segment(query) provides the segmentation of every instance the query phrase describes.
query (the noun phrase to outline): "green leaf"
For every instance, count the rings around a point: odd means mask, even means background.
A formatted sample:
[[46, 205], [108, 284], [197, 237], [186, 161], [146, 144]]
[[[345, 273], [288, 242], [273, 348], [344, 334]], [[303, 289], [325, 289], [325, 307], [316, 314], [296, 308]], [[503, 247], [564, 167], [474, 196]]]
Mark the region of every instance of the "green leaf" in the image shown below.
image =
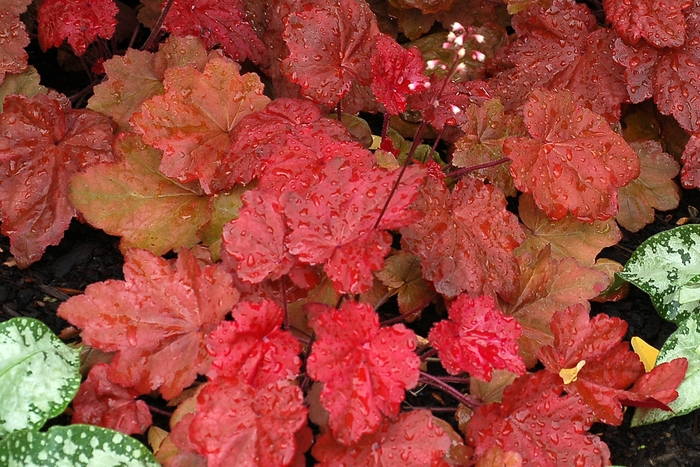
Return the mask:
[[15, 432], [0, 443], [0, 465], [56, 467], [63, 466], [79, 467], [84, 466], [117, 467], [160, 467], [147, 448], [136, 440], [114, 430], [88, 425], [77, 424], [68, 426], [54, 426], [45, 433], [26, 431]]
[[[39, 429], [49, 419], [63, 412], [77, 392], [81, 379], [79, 372], [80, 361], [78, 349], [71, 349], [60, 341], [47, 326], [37, 320], [29, 318], [14, 318], [0, 325], [0, 439], [17, 430], [28, 429]], [[1, 461], [0, 465], [9, 465]]]
[[679, 324], [679, 328], [670, 336], [660, 351], [656, 365], [684, 356], [688, 361], [688, 367], [685, 378], [677, 389], [679, 395], [676, 400], [668, 404], [673, 412], [664, 411], [659, 409], [649, 409], [637, 408], [631, 423], [632, 427], [655, 423], [688, 413], [700, 407], [700, 315], [695, 314]]
[[620, 277], [634, 284], [649, 294], [654, 305], [661, 316], [669, 321], [680, 323], [700, 309], [700, 303], [696, 300], [684, 303], [688, 296], [684, 293], [683, 301], [680, 296], [682, 289], [700, 282], [700, 225], [685, 225], [652, 236], [639, 246], [625, 266], [623, 272], [617, 273]]

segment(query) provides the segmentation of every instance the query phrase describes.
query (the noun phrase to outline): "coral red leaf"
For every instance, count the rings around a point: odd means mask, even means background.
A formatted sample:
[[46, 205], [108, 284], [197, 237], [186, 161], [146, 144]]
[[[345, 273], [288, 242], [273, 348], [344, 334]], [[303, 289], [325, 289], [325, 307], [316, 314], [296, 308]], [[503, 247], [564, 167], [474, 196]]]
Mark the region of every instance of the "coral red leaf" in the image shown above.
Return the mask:
[[224, 264], [228, 270], [236, 273], [240, 279], [253, 283], [258, 283], [267, 278], [276, 280], [288, 273], [295, 261], [293, 256], [288, 252], [284, 243], [287, 232], [282, 206], [278, 199], [276, 194], [266, 190], [255, 189], [245, 193], [242, 198], [245, 205], [239, 212], [238, 218], [233, 220], [224, 226], [223, 232], [221, 254]]
[[481, 380], [490, 381], [493, 369], [505, 369], [522, 376], [526, 370], [523, 360], [518, 354], [517, 340], [522, 334], [522, 328], [513, 317], [504, 317], [491, 296], [483, 296], [473, 299], [462, 293], [449, 307], [449, 320], [443, 320], [434, 325], [428, 336], [432, 346], [437, 350], [443, 367], [454, 376], [464, 371]]
[[74, 412], [71, 423], [80, 423], [100, 426], [113, 429], [129, 435], [137, 433], [142, 435], [152, 423], [152, 416], [145, 401], [137, 400], [138, 392], [113, 383], [107, 378], [108, 364], [101, 363], [92, 368], [87, 378], [81, 385], [72, 403]]
[[307, 370], [310, 377], [324, 384], [321, 394], [321, 404], [330, 414], [330, 427], [336, 440], [345, 445], [357, 442], [363, 435], [376, 432], [384, 416], [395, 417], [404, 398], [404, 391], [417, 385], [420, 360], [414, 351], [417, 341], [415, 334], [401, 324], [380, 328], [377, 315], [369, 304], [348, 301], [338, 310], [322, 304], [307, 304], [310, 325], [316, 333], [317, 338], [307, 361]]
[[143, 103], [141, 111], [132, 115], [130, 122], [137, 132], [142, 134], [145, 142], [164, 151], [160, 169], [166, 176], [185, 182], [199, 179], [204, 190], [210, 194], [215, 171], [230, 144], [229, 134], [243, 117], [265, 107], [271, 101], [263, 95], [263, 86], [257, 74], [251, 73], [240, 74], [240, 65], [224, 57], [213, 56], [201, 72], [192, 66], [176, 67], [166, 70], [164, 83], [165, 94], [155, 96]]
[[76, 55], [80, 56], [84, 54], [88, 46], [98, 38], [109, 39], [114, 35], [117, 23], [116, 16], [120, 10], [112, 0], [45, 0], [38, 8], [38, 36], [40, 46], [43, 52], [52, 47], [59, 47], [66, 39], [73, 49]]
[[242, 62], [248, 59], [259, 65], [266, 65], [269, 60], [267, 48], [255, 31], [246, 12], [246, 0], [174, 0], [163, 25], [164, 29], [177, 36], [193, 36], [200, 37], [208, 48], [220, 45], [228, 56], [238, 62]]
[[692, 135], [689, 141], [687, 142], [682, 155], [682, 160], [683, 166], [681, 170], [681, 182], [684, 187], [689, 189], [694, 188], [700, 188], [700, 135]]
[[687, 358], [676, 358], [676, 359], [666, 362], [654, 367], [651, 371], [642, 376], [626, 394], [620, 399], [624, 404], [633, 406], [659, 408], [666, 410], [670, 410], [666, 405], [678, 398], [677, 388], [685, 378], [689, 364]]
[[422, 91], [430, 81], [422, 74], [425, 67], [420, 51], [414, 47], [409, 50], [404, 49], [395, 40], [384, 34], [380, 34], [375, 38], [376, 44], [371, 60], [372, 66], [372, 78], [371, 88], [378, 101], [383, 104], [389, 114], [396, 115], [406, 110], [406, 96]]
[[513, 160], [510, 169], [517, 188], [526, 193], [532, 193], [536, 203], [551, 219], [560, 220], [570, 211], [577, 219], [587, 222], [609, 219], [618, 212], [617, 188], [624, 186], [639, 175], [640, 163], [636, 154], [622, 138], [614, 132], [603, 118], [587, 109], [577, 106], [568, 91], [551, 92], [544, 90], [534, 90], [524, 108], [525, 123], [532, 138], [515, 137], [506, 139], [503, 152]]
[[32, 3], [31, 0], [7, 0], [2, 3], [3, 10], [0, 14], [0, 31], [4, 31], [0, 39], [0, 84], [2, 83], [6, 73], [22, 73], [27, 67], [27, 61], [28, 55], [24, 48], [29, 45], [29, 38], [24, 23], [20, 21], [19, 15], [25, 12], [28, 5]]
[[58, 314], [82, 330], [84, 343], [107, 352], [118, 352], [110, 366], [109, 380], [126, 387], [133, 387], [142, 394], [159, 389], [164, 398], [172, 399], [208, 369], [211, 359], [206, 351], [205, 338], [215, 328], [238, 300], [238, 291], [231, 286], [231, 276], [219, 265], [202, 266], [189, 250], [181, 249], [176, 261], [171, 263], [144, 250], [130, 250], [125, 254], [124, 281], [114, 280], [88, 285], [84, 295], [73, 297], [59, 307]]
[[302, 94], [320, 104], [334, 105], [349, 92], [354, 83], [367, 86], [371, 83], [372, 76], [371, 63], [367, 58], [371, 56], [374, 45], [374, 39], [379, 33], [374, 14], [363, 0], [332, 0], [320, 2], [307, 1], [299, 3], [295, 10], [285, 20], [284, 38], [290, 50], [290, 55], [281, 62], [281, 70], [291, 81], [300, 85]]
[[32, 98], [19, 95], [8, 96], [5, 100], [4, 109], [0, 116], [0, 216], [2, 220], [1, 231], [11, 240], [11, 251], [20, 267], [25, 267], [40, 259], [48, 245], [58, 245], [76, 212], [67, 197], [69, 181], [72, 175], [95, 163], [112, 161], [112, 127], [108, 118], [91, 110], [71, 110], [69, 101], [66, 97], [53, 92], [48, 95], [38, 94]]
[[291, 232], [286, 241], [288, 249], [303, 262], [311, 264], [324, 264], [326, 273], [339, 293], [361, 293], [370, 289], [373, 282], [372, 272], [382, 268], [391, 243], [391, 235], [383, 229], [397, 229], [420, 218], [421, 214], [408, 208], [417, 195], [417, 189], [423, 182], [426, 170], [416, 165], [408, 167], [377, 229], [375, 224], [388, 198], [399, 172], [376, 168], [359, 172], [355, 166], [342, 158], [335, 158], [325, 166], [322, 180], [302, 194], [287, 191], [282, 199]]
[[561, 396], [561, 386], [557, 376], [544, 371], [519, 378], [504, 391], [502, 402], [485, 405], [477, 409], [469, 423], [466, 436], [468, 443], [475, 448], [476, 460], [485, 455], [492, 446], [498, 446], [507, 451], [517, 452], [522, 456], [523, 466], [539, 466], [544, 465], [563, 466], [584, 465], [588, 467], [599, 467], [610, 465], [610, 453], [608, 447], [596, 436], [587, 432], [595, 420], [593, 413], [576, 394]]
[[318, 438], [312, 450], [312, 454], [319, 462], [316, 467], [375, 467], [397, 465], [404, 467], [415, 467], [434, 466], [435, 459], [442, 459], [451, 447], [459, 443], [457, 434], [444, 422], [433, 417], [429, 410], [416, 410], [400, 414], [394, 421], [384, 420], [376, 432], [364, 436], [356, 443], [351, 446], [343, 445], [328, 432]]
[[636, 46], [628, 46], [620, 39], [616, 39], [613, 51], [613, 58], [616, 62], [625, 67], [623, 76], [627, 87], [628, 94], [632, 103], [639, 103], [653, 96], [654, 92], [654, 88], [653, 78], [656, 65], [662, 52], [647, 43], [641, 43]]
[[686, 21], [682, 12], [693, 3], [687, 0], [672, 0], [668, 1], [650, 0], [639, 0], [632, 2], [621, 0], [603, 0], [603, 6], [606, 14], [606, 18], [613, 26], [623, 40], [630, 45], [637, 44], [642, 38], [657, 48], [682, 46], [685, 40]]
[[277, 178], [271, 170], [265, 170], [268, 159], [283, 164], [289, 153], [300, 152], [302, 158], [312, 158], [306, 151], [311, 150], [315, 155], [323, 154], [322, 159], [327, 160], [332, 157], [332, 142], [346, 142], [351, 143], [352, 139], [341, 122], [324, 117], [317, 105], [308, 100], [277, 98], [262, 110], [244, 117], [232, 132], [230, 148], [223, 157], [221, 166], [217, 169], [216, 178], [221, 186], [231, 186], [235, 183], [247, 184], [252, 180], [264, 174], [268, 177]]
[[287, 331], [280, 330], [284, 312], [275, 302], [267, 300], [258, 303], [242, 302], [236, 305], [232, 311], [233, 321], [222, 322], [207, 338], [207, 349], [214, 360], [206, 375], [213, 380], [224, 377], [236, 377], [245, 381], [251, 386], [258, 388], [273, 384], [280, 380], [292, 380], [297, 376], [301, 363], [299, 356], [302, 344]]
[[189, 427], [189, 438], [197, 451], [208, 459], [207, 467], [249, 467], [288, 466], [294, 458], [297, 448], [294, 434], [306, 426], [307, 412], [303, 402], [303, 393], [298, 387], [282, 381], [260, 388], [253, 388], [241, 380], [225, 378], [210, 383], [197, 395], [197, 411]]
[[424, 213], [424, 218], [401, 230], [403, 243], [409, 251], [421, 258], [423, 276], [433, 282], [437, 291], [453, 298], [465, 290], [470, 296], [486, 295], [499, 295], [507, 301], [512, 301], [516, 298], [519, 269], [513, 251], [525, 238], [516, 217], [505, 209], [506, 203], [503, 193], [492, 185], [486, 185], [480, 180], [469, 178], [462, 179], [451, 194], [442, 180], [431, 177], [422, 189], [420, 199], [411, 207]]

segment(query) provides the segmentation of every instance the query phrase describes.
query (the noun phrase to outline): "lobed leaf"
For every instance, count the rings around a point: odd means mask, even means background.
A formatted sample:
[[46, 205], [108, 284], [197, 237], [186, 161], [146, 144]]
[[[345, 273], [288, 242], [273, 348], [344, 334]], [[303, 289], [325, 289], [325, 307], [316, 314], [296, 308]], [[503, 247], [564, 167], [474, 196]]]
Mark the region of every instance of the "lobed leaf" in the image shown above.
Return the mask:
[[51, 91], [48, 95], [38, 94], [31, 98], [19, 95], [7, 96], [0, 118], [0, 214], [2, 220], [1, 230], [11, 240], [11, 251], [20, 267], [26, 267], [40, 259], [48, 245], [57, 245], [76, 213], [67, 196], [69, 181], [72, 175], [95, 163], [112, 161], [112, 128], [108, 118], [90, 110], [71, 110], [68, 98]]
[[158, 256], [181, 247], [191, 247], [199, 242], [197, 231], [211, 216], [209, 200], [198, 186], [191, 184], [182, 184], [163, 175], [158, 169], [163, 153], [145, 144], [140, 136], [132, 133], [121, 133], [115, 142], [114, 148], [117, 159], [114, 163], [96, 165], [72, 178], [68, 187], [68, 198], [91, 225], [113, 235], [121, 236], [120, 248], [123, 252], [131, 248], [147, 249]]
[[0, 30], [5, 32], [0, 39], [0, 85], [7, 73], [22, 73], [27, 67], [27, 63], [28, 55], [25, 49], [29, 44], [29, 37], [26, 31], [26, 27], [20, 20], [20, 14], [24, 13], [32, 0], [5, 0], [2, 4], [3, 10], [0, 14]]
[[321, 404], [330, 414], [330, 426], [334, 439], [345, 445], [356, 443], [364, 435], [376, 432], [380, 427], [384, 416], [395, 417], [404, 398], [404, 391], [416, 385], [418, 381], [420, 360], [415, 353], [416, 337], [414, 333], [401, 324], [380, 328], [377, 315], [368, 304], [346, 301], [340, 309], [317, 303], [308, 304], [309, 324], [317, 334], [307, 364], [307, 371], [310, 377], [323, 383], [321, 395]]
[[68, 42], [77, 56], [82, 56], [86, 51], [88, 46], [98, 38], [111, 39], [115, 32], [117, 23], [116, 17], [119, 10], [113, 0], [76, 0], [68, 2], [61, 0], [44, 0], [39, 7], [37, 15], [39, 44], [43, 52], [52, 47], [60, 47], [64, 40]]
[[685, 41], [687, 25], [682, 11], [691, 6], [691, 2], [684, 0], [675, 0], [661, 2], [657, 0], [645, 0], [626, 3], [624, 0], [604, 0], [603, 5], [607, 20], [612, 24], [619, 35], [627, 44], [632, 45], [636, 44], [643, 39], [657, 48], [672, 47], [681, 47]]
[[172, 399], [193, 383], [197, 375], [207, 371], [212, 358], [207, 354], [205, 339], [237, 302], [239, 294], [231, 285], [231, 278], [220, 265], [202, 266], [189, 250], [181, 249], [176, 261], [172, 263], [143, 250], [130, 249], [125, 253], [124, 281], [112, 280], [88, 285], [84, 295], [76, 296], [61, 304], [58, 315], [82, 329], [84, 343], [107, 352], [118, 352], [110, 364], [109, 380], [126, 387], [133, 387], [142, 394], [159, 389], [164, 398]]

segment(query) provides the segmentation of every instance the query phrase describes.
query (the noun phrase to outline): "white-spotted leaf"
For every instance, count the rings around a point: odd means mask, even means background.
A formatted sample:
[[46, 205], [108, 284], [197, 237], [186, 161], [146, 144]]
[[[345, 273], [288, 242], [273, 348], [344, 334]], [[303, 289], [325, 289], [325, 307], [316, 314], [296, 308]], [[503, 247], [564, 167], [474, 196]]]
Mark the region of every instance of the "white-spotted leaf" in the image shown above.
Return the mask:
[[[17, 430], [41, 428], [47, 420], [63, 412], [78, 390], [81, 379], [79, 372], [80, 363], [79, 350], [70, 348], [61, 342], [46, 325], [37, 320], [29, 318], [15, 318], [0, 324], [0, 439]], [[9, 465], [1, 460], [0, 465]]]
[[31, 466], [54, 467], [68, 466], [75, 467], [156, 467], [160, 466], [146, 447], [133, 438], [113, 430], [89, 425], [76, 424], [68, 426], [54, 426], [46, 432], [19, 431], [0, 442], [0, 466]]
[[679, 324], [678, 329], [669, 337], [660, 351], [656, 362], [657, 366], [683, 356], [689, 361], [684, 381], [677, 387], [678, 398], [667, 405], [674, 411], [672, 412], [654, 409], [637, 408], [631, 422], [632, 427], [660, 422], [674, 417], [683, 415], [700, 408], [700, 314], [694, 314]]
[[694, 313], [700, 312], [700, 300], [688, 300], [687, 292], [681, 297], [682, 290], [688, 292], [700, 279], [700, 226], [691, 224], [675, 228], [652, 236], [639, 246], [625, 266], [624, 270], [618, 275], [648, 293], [656, 309], [663, 318], [679, 324]]

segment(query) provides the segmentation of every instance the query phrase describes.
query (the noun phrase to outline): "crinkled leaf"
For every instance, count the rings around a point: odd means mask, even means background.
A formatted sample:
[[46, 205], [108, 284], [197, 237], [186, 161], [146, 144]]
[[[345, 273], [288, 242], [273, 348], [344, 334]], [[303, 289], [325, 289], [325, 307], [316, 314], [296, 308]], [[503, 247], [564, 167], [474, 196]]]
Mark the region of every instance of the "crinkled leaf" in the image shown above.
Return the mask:
[[523, 464], [569, 466], [577, 464], [594, 467], [600, 467], [611, 464], [609, 448], [596, 436], [587, 432], [595, 420], [593, 413], [581, 400], [578, 395], [561, 395], [561, 386], [557, 376], [545, 371], [522, 376], [505, 389], [502, 402], [484, 405], [477, 409], [469, 423], [466, 438], [468, 443], [475, 447], [476, 459], [483, 457], [490, 448], [497, 445], [505, 450], [519, 453], [522, 457]]
[[519, 199], [519, 211], [520, 219], [527, 228], [528, 236], [518, 250], [519, 255], [527, 250], [535, 255], [548, 244], [551, 244], [552, 251], [556, 257], [575, 257], [581, 265], [591, 266], [595, 263], [596, 257], [604, 248], [615, 245], [622, 239], [622, 233], [613, 219], [603, 221], [597, 220], [591, 223], [585, 223], [576, 219], [573, 215], [569, 214], [557, 221], [550, 219], [542, 210], [538, 209], [532, 195], [521, 195]]
[[189, 427], [189, 438], [197, 451], [207, 458], [207, 467], [225, 467], [234, 465], [242, 467], [287, 466], [293, 460], [296, 449], [294, 434], [306, 426], [307, 412], [303, 402], [303, 393], [298, 387], [282, 381], [259, 388], [251, 387], [241, 380], [224, 378], [209, 383], [197, 396], [197, 411]]
[[0, 21], [0, 31], [4, 31], [0, 38], [0, 82], [1, 84], [6, 73], [21, 73], [26, 69], [28, 56], [25, 49], [29, 44], [29, 37], [26, 31], [25, 25], [20, 21], [19, 15], [25, 12], [32, 0], [3, 0], [1, 4]]
[[623, 400], [624, 404], [638, 407], [653, 408], [658, 408], [668, 412], [673, 410], [666, 405], [676, 400], [679, 396], [678, 389], [680, 384], [684, 381], [689, 365], [689, 361], [686, 357], [682, 357], [661, 363], [641, 377], [626, 394]]
[[288, 273], [295, 261], [292, 255], [288, 252], [284, 242], [288, 231], [285, 224], [285, 219], [282, 206], [276, 194], [266, 190], [255, 189], [246, 193], [241, 197], [245, 205], [239, 212], [238, 217], [224, 226], [221, 253], [224, 264], [228, 270], [236, 273], [240, 279], [253, 283], [258, 283], [267, 278], [276, 280]]
[[93, 166], [72, 178], [69, 187], [70, 200], [92, 226], [102, 229], [109, 234], [122, 236], [120, 247], [124, 252], [129, 248], [144, 248], [159, 256], [182, 247], [191, 247], [199, 242], [197, 231], [212, 216], [208, 199], [197, 185], [183, 185], [163, 175], [158, 169], [162, 155], [160, 151], [144, 144], [140, 136], [130, 133], [119, 134], [115, 144], [116, 162]]
[[81, 423], [109, 428], [128, 435], [136, 433], [143, 434], [152, 423], [151, 413], [145, 401], [134, 399], [139, 395], [138, 391], [125, 388], [110, 381], [107, 376], [108, 364], [101, 363], [92, 368], [87, 378], [81, 385], [73, 401], [73, 415], [71, 423], [76, 424]]
[[90, 110], [71, 110], [69, 101], [66, 97], [53, 92], [48, 95], [38, 94], [32, 98], [16, 95], [6, 97], [3, 111], [0, 117], [0, 209], [2, 220], [2, 232], [11, 239], [11, 251], [20, 267], [25, 267], [41, 258], [47, 246], [58, 244], [75, 213], [73, 206], [69, 203], [67, 194], [70, 177], [75, 173], [93, 164], [112, 160], [112, 128], [108, 118]]
[[629, 143], [640, 159], [641, 169], [639, 177], [618, 191], [620, 208], [616, 218], [617, 222], [628, 231], [636, 232], [655, 220], [655, 209], [662, 211], [674, 209], [678, 206], [680, 195], [679, 188], [673, 179], [678, 175], [679, 166], [672, 156], [664, 152], [660, 144], [652, 140], [640, 142]]
[[421, 197], [411, 207], [424, 213], [423, 219], [402, 229], [402, 242], [410, 253], [421, 257], [423, 277], [433, 282], [437, 291], [453, 298], [464, 291], [472, 296], [485, 295], [499, 295], [507, 301], [515, 301], [517, 289], [518, 267], [513, 251], [523, 239], [524, 235], [515, 216], [507, 211], [504, 194], [492, 185], [486, 185], [479, 180], [469, 178], [461, 180], [451, 194], [441, 178], [430, 177], [421, 191]]
[[284, 312], [275, 302], [267, 300], [258, 303], [248, 302], [241, 302], [234, 307], [231, 313], [234, 320], [222, 322], [207, 338], [207, 349], [214, 360], [206, 375], [213, 380], [224, 377], [236, 377], [259, 389], [280, 380], [292, 380], [298, 375], [301, 362], [299, 356], [302, 344], [290, 333], [281, 329]]
[[428, 337], [432, 345], [438, 352], [443, 367], [453, 376], [467, 371], [472, 376], [485, 381], [491, 381], [492, 369], [506, 369], [520, 375], [524, 374], [526, 370], [523, 360], [518, 354], [517, 340], [522, 334], [522, 328], [514, 318], [504, 316], [497, 307], [492, 296], [483, 296], [473, 299], [462, 293], [449, 307], [449, 319], [438, 322], [431, 329]]
[[354, 166], [342, 158], [337, 158], [325, 166], [323, 179], [304, 193], [286, 192], [282, 200], [290, 231], [286, 240], [287, 249], [302, 262], [312, 264], [324, 264], [324, 269], [339, 293], [361, 293], [369, 290], [373, 281], [372, 272], [381, 269], [391, 244], [391, 235], [384, 229], [398, 229], [420, 218], [421, 214], [408, 208], [417, 195], [417, 188], [422, 184], [425, 174], [424, 169], [416, 165], [408, 167], [377, 229], [376, 224], [400, 171], [389, 171], [378, 167], [358, 172]]
[[238, 122], [245, 116], [265, 107], [270, 100], [263, 95], [263, 86], [257, 74], [251, 73], [240, 74], [240, 65], [226, 58], [214, 56], [207, 64], [202, 72], [191, 66], [171, 68], [165, 71], [165, 94], [156, 96], [143, 103], [141, 111], [132, 115], [130, 123], [143, 137], [145, 142], [165, 151], [160, 167], [161, 172], [182, 182], [192, 181], [198, 179], [206, 192], [211, 193], [210, 187], [215, 172], [230, 144], [229, 134]]
[[414, 47], [408, 50], [400, 46], [395, 40], [388, 36], [381, 33], [375, 37], [375, 47], [371, 58], [372, 70], [372, 78], [371, 88], [378, 101], [383, 104], [389, 114], [396, 115], [406, 110], [406, 96], [419, 92], [425, 88], [425, 83], [430, 81], [422, 74], [425, 67], [420, 51]]
[[104, 466], [161, 467], [148, 448], [136, 440], [113, 430], [89, 425], [72, 425], [68, 426], [53, 426], [46, 433], [26, 430], [17, 432], [3, 439], [0, 443], [0, 459], [6, 465], [69, 465], [75, 467], [90, 467], [96, 465]]
[[290, 55], [281, 62], [281, 70], [291, 81], [300, 85], [302, 94], [321, 104], [334, 105], [349, 92], [354, 83], [362, 85], [369, 85], [372, 79], [371, 63], [368, 59], [372, 54], [374, 39], [379, 33], [374, 15], [365, 1], [352, 0], [331, 0], [322, 2], [303, 1], [285, 20], [284, 38], [290, 51]]
[[678, 329], [669, 337], [660, 351], [657, 361], [657, 367], [665, 363], [686, 359], [688, 364], [685, 377], [677, 388], [678, 398], [667, 403], [672, 412], [657, 409], [637, 408], [632, 419], [632, 426], [637, 426], [655, 423], [677, 416], [684, 415], [693, 411], [700, 407], [700, 353], [698, 349], [700, 342], [700, 316], [693, 314], [687, 319], [680, 323]]
[[109, 378], [116, 383], [146, 393], [159, 389], [164, 398], [172, 399], [208, 369], [211, 359], [206, 352], [205, 339], [231, 309], [238, 299], [238, 291], [231, 286], [231, 278], [220, 265], [202, 266], [189, 250], [181, 249], [175, 262], [171, 263], [146, 251], [133, 249], [125, 253], [124, 281], [114, 280], [92, 284], [87, 287], [84, 295], [73, 297], [59, 306], [58, 314], [82, 330], [82, 337], [86, 344], [108, 352], [118, 352], [110, 366]]
[[681, 182], [684, 188], [690, 189], [695, 188], [700, 188], [700, 136], [696, 135], [692, 135], [690, 139], [685, 146], [681, 161], [683, 165], [681, 172]]
[[534, 90], [524, 108], [525, 124], [533, 138], [513, 137], [506, 139], [503, 150], [512, 161], [510, 169], [516, 187], [526, 193], [532, 193], [536, 203], [551, 219], [560, 220], [569, 212], [582, 221], [606, 220], [618, 213], [617, 189], [626, 185], [639, 175], [640, 165], [637, 155], [622, 138], [614, 132], [602, 117], [586, 109], [577, 106], [568, 91], [561, 91], [554, 93], [544, 90]]
[[4, 438], [11, 433], [26, 429], [35, 431], [41, 428], [47, 420], [62, 413], [78, 391], [81, 378], [79, 371], [80, 363], [79, 351], [67, 346], [56, 337], [47, 326], [38, 320], [23, 317], [14, 318], [0, 324], [0, 438]]
[[266, 46], [258, 36], [252, 25], [248, 16], [245, 0], [174, 0], [171, 9], [163, 24], [163, 28], [177, 36], [195, 36], [200, 37], [208, 48], [220, 45], [229, 57], [240, 63], [248, 59], [263, 66], [269, 59]]
[[74, 0], [70, 1], [58, 0], [44, 0], [38, 8], [38, 34], [39, 44], [43, 52], [52, 47], [60, 47], [64, 40], [68, 41], [76, 55], [80, 56], [84, 54], [88, 46], [98, 38], [111, 39], [115, 32], [117, 23], [116, 17], [119, 9], [113, 0]]
[[238, 217], [239, 211], [243, 207], [242, 195], [252, 187], [247, 187], [238, 185], [229, 190], [225, 191], [219, 192], [209, 198], [210, 205], [212, 214], [210, 219], [201, 227], [197, 234], [204, 244], [208, 246], [213, 255], [212, 257], [214, 261], [220, 260], [219, 252], [224, 226], [232, 220]]
[[623, 272], [617, 275], [632, 283], [649, 294], [655, 308], [663, 318], [676, 323], [680, 323], [698, 311], [700, 304], [697, 300], [683, 303], [679, 299], [681, 289], [686, 286], [698, 283], [700, 279], [700, 225], [685, 225], [653, 235], [637, 248], [626, 264]]
[[536, 356], [542, 346], [553, 343], [553, 335], [549, 325], [555, 312], [563, 310], [570, 306], [580, 304], [588, 308], [588, 300], [594, 298], [607, 286], [608, 280], [605, 274], [594, 269], [582, 266], [572, 257], [558, 258], [553, 255], [551, 247], [547, 245], [536, 256], [524, 255], [519, 257], [521, 274], [518, 300], [512, 304], [505, 304], [502, 309], [504, 314], [515, 317], [522, 327], [523, 336], [519, 340], [519, 348], [528, 367], [534, 366], [537, 361]]
[[330, 427], [336, 440], [346, 445], [359, 441], [363, 435], [374, 432], [379, 428], [384, 416], [395, 417], [405, 396], [404, 391], [415, 386], [418, 381], [420, 360], [414, 351], [417, 343], [415, 334], [401, 324], [380, 328], [378, 317], [370, 305], [346, 301], [340, 310], [320, 304], [307, 305], [310, 325], [317, 335], [307, 362], [307, 370], [310, 377], [324, 384], [321, 394], [321, 404], [330, 414]]
[[693, 3], [686, 0], [659, 1], [655, 0], [640, 0], [632, 2], [626, 2], [622, 0], [602, 0], [607, 19], [626, 43], [632, 45], [643, 39], [658, 48], [682, 46], [685, 40], [686, 22], [682, 11]]
[[419, 318], [421, 309], [427, 306], [430, 300], [436, 296], [434, 289], [422, 277], [419, 258], [404, 251], [400, 250], [386, 259], [385, 266], [382, 270], [375, 273], [376, 277], [387, 287], [397, 293], [397, 302], [401, 313], [406, 316], [406, 321], [411, 322]]
[[[336, 120], [332, 120], [323, 116], [318, 106], [307, 100], [280, 98], [274, 100], [264, 109], [244, 117], [232, 132], [230, 148], [224, 156], [221, 165], [215, 174], [220, 186], [229, 186], [235, 183], [247, 184], [252, 180], [261, 176], [266, 176], [268, 185], [277, 186], [284, 180], [296, 187], [297, 183], [292, 178], [291, 167], [295, 175], [302, 175], [304, 180], [309, 177], [299, 172], [299, 168], [305, 161], [312, 161], [312, 167], [333, 157], [335, 151], [334, 142], [344, 142], [351, 143], [352, 139], [344, 126]], [[267, 163], [278, 163], [281, 170], [267, 170]], [[295, 165], [294, 155], [298, 153], [301, 161]]]
[[363, 436], [359, 441], [351, 446], [343, 445], [328, 432], [318, 438], [312, 450], [312, 454], [319, 462], [318, 467], [376, 467], [400, 464], [403, 467], [421, 467], [435, 464], [436, 460], [442, 460], [453, 445], [461, 445], [459, 437], [448, 424], [436, 418], [427, 410], [414, 410], [401, 414], [393, 421], [384, 419], [376, 432]]
[[661, 54], [660, 50], [646, 43], [641, 43], [636, 46], [628, 46], [620, 39], [615, 41], [613, 53], [613, 58], [616, 62], [625, 67], [625, 71], [623, 75], [627, 88], [628, 94], [632, 103], [639, 103], [653, 96], [654, 94], [654, 74], [657, 62]]
[[503, 71], [490, 83], [495, 95], [500, 96], [507, 111], [518, 109], [527, 101], [528, 94], [537, 87], [551, 90], [568, 89], [577, 105], [585, 106], [612, 121], [618, 120], [620, 116], [620, 103], [627, 100], [624, 83], [620, 75], [622, 68], [611, 58], [615, 35], [606, 29], [598, 30], [596, 19], [585, 4], [578, 4], [571, 0], [555, 0], [550, 7], [536, 6], [521, 12], [513, 17], [512, 25], [518, 38], [507, 50], [507, 56], [514, 67]]
[[[487, 101], [481, 106], [471, 105], [465, 111], [466, 120], [459, 128], [465, 133], [455, 144], [452, 163], [455, 167], [470, 167], [492, 162], [506, 157], [503, 151], [503, 144], [507, 136], [520, 136], [527, 133], [520, 118], [510, 115], [506, 115], [499, 99], [495, 98]], [[509, 170], [509, 164], [505, 163], [497, 166], [483, 169], [472, 172], [476, 177], [488, 179], [491, 184], [499, 186], [506, 196], [515, 196], [517, 192], [514, 186]]]

